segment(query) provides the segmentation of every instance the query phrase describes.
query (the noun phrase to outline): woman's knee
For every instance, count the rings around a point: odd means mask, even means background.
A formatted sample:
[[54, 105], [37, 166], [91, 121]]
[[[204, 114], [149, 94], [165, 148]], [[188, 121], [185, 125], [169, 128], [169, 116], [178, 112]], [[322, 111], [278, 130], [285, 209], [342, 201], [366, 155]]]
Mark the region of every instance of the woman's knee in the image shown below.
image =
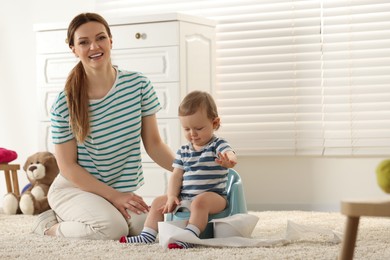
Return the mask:
[[109, 224], [102, 228], [97, 232], [96, 231], [97, 239], [102, 240], [118, 240], [123, 236], [127, 236], [129, 232], [129, 225], [126, 220], [123, 217], [121, 220], [117, 221], [113, 221]]
[[143, 229], [145, 221], [147, 217], [148, 213], [141, 214], [137, 214], [133, 212], [130, 212], [128, 211], [131, 217], [131, 218], [127, 220], [127, 221], [129, 228], [129, 232], [128, 234], [132, 236], [139, 235]]

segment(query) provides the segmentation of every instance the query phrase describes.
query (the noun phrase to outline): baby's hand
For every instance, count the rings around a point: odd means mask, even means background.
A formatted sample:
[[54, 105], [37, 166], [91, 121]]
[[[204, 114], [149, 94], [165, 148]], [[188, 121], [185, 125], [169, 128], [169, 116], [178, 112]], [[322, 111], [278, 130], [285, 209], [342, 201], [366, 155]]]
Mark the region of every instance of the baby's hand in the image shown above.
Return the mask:
[[237, 163], [236, 158], [229, 158], [228, 153], [223, 153], [225, 154], [219, 153], [218, 154], [219, 158], [217, 158], [216, 157], [215, 162], [223, 167], [228, 168], [233, 168]]
[[180, 204], [180, 200], [176, 197], [168, 197], [166, 204], [162, 208], [162, 214], [169, 213], [171, 213], [176, 207], [176, 206]]

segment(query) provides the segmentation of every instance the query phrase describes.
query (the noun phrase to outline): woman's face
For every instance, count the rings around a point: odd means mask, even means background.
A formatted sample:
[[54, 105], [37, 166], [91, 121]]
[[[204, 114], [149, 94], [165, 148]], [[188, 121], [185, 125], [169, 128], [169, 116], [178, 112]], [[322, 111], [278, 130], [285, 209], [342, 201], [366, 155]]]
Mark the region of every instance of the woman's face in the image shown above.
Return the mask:
[[100, 23], [96, 22], [87, 22], [77, 28], [74, 34], [73, 38], [74, 42], [74, 46], [71, 46], [72, 52], [80, 59], [84, 66], [85, 70], [94, 69], [98, 69], [107, 65], [107, 62], [111, 67], [111, 61], [110, 56], [112, 45], [112, 39], [110, 38], [104, 25]]

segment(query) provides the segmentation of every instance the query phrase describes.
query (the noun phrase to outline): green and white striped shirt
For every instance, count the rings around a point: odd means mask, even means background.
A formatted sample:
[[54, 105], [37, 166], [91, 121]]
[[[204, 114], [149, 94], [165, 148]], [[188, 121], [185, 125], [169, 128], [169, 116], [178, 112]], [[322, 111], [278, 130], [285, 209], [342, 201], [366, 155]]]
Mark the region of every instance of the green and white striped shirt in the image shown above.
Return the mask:
[[[140, 146], [142, 117], [155, 114], [161, 109], [157, 96], [149, 79], [140, 73], [117, 70], [117, 78], [112, 88], [103, 99], [95, 100], [90, 100], [89, 104], [90, 114], [90, 122], [91, 132], [83, 143], [77, 143], [77, 158], [80, 165], [99, 180], [119, 191], [125, 192], [134, 191], [144, 184]], [[60, 144], [72, 140], [74, 136], [71, 130], [69, 120], [69, 112], [66, 100], [66, 94], [63, 90], [58, 96], [53, 105], [51, 111], [51, 115], [52, 139], [54, 144]]]

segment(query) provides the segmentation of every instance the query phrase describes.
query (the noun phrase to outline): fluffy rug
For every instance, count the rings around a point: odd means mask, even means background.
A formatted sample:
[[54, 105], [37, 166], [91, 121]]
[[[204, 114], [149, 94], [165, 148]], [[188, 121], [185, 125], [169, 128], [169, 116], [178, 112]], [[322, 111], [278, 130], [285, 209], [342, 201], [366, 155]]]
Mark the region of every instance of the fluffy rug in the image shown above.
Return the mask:
[[[35, 235], [30, 233], [31, 224], [37, 216], [15, 215], [11, 216], [0, 213], [0, 259], [80, 259], [84, 260], [91, 259], [196, 259], [303, 259], [337, 259], [341, 244], [336, 244], [329, 242], [329, 238], [321, 236], [306, 236], [302, 239], [286, 245], [268, 247], [246, 248], [224, 248], [201, 247], [184, 250], [165, 250], [157, 244], [149, 245], [139, 245], [121, 244], [116, 241], [85, 241], [66, 239], [60, 239]], [[266, 212], [248, 212], [252, 214], [258, 216], [259, 220], [252, 234], [252, 238], [267, 239], [283, 238], [286, 231], [287, 219], [299, 224], [343, 232], [346, 217], [338, 213], [291, 211], [268, 211]], [[390, 219], [380, 218], [366, 218], [361, 218], [355, 254], [355, 259], [390, 259]]]

